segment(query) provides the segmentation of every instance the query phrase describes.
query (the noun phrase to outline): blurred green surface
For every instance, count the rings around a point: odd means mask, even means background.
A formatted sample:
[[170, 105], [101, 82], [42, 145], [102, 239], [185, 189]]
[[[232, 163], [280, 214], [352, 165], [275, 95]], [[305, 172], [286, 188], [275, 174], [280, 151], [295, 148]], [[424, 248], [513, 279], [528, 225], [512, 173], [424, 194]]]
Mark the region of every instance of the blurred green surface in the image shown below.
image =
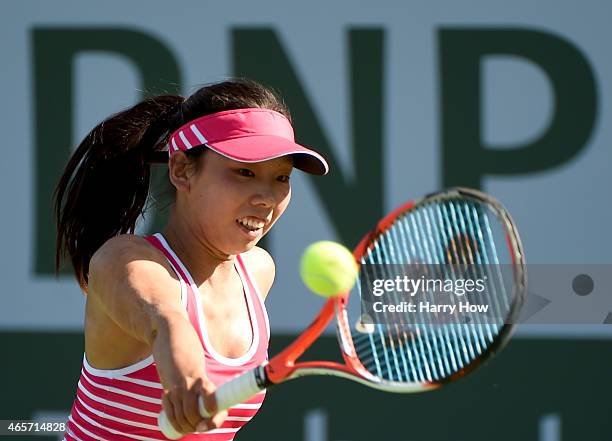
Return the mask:
[[[607, 398], [612, 395], [610, 368], [612, 364], [612, 342], [604, 340], [574, 340], [514, 339], [505, 350], [483, 367], [457, 382], [434, 392], [409, 395], [385, 394], [348, 381], [326, 377], [304, 378], [270, 390], [261, 411], [236, 437], [237, 441], [275, 440], [336, 441], [394, 440], [425, 441], [492, 441], [519, 440], [556, 441], [609, 440], [612, 429], [611, 409]], [[0, 333], [0, 342], [4, 358], [1, 369], [2, 397], [0, 404], [0, 419], [30, 419], [34, 412], [69, 411], [81, 367], [83, 346], [82, 335], [73, 333]], [[309, 354], [309, 358], [337, 358], [337, 345], [335, 337], [324, 337]], [[275, 336], [271, 342], [271, 355], [291, 341], [292, 336]], [[19, 436], [19, 440], [49, 440], [53, 438]], [[556, 428], [545, 430], [546, 418]]]

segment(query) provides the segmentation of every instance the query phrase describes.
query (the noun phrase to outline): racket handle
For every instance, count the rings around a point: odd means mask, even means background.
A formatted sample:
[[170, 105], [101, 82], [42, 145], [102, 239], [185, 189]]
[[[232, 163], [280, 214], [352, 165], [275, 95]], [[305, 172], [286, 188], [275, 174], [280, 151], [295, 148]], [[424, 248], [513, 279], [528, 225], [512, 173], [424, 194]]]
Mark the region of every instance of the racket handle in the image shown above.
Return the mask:
[[[259, 366], [244, 373], [221, 385], [214, 393], [218, 411], [225, 410], [250, 398], [267, 387], [269, 383], [266, 375], [264, 366]], [[162, 410], [158, 419], [158, 423], [160, 430], [167, 438], [175, 440], [180, 438], [185, 435], [177, 431], [172, 425], [168, 419], [166, 413]], [[211, 416], [205, 407], [204, 399], [201, 395], [198, 399], [198, 405], [200, 414], [203, 418], [207, 418]]]

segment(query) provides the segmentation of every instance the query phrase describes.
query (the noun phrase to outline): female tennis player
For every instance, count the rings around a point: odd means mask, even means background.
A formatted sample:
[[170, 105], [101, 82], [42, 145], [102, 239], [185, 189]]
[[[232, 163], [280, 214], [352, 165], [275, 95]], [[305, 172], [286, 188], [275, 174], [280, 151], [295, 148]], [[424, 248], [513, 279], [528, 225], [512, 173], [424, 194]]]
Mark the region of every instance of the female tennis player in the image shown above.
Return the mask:
[[[233, 440], [235, 433], [255, 415], [263, 400], [264, 392], [223, 412], [215, 412], [213, 393], [217, 385], [267, 360], [269, 328], [263, 301], [274, 280], [274, 262], [268, 253], [256, 245], [285, 211], [291, 196], [289, 178], [293, 167], [321, 176], [329, 170], [323, 156], [295, 142], [289, 112], [280, 98], [263, 86], [249, 80], [232, 80], [203, 87], [188, 98], [166, 95], [148, 99], [103, 121], [86, 136], [68, 163], [56, 191], [55, 209], [58, 226], [56, 265], [67, 255], [71, 259], [78, 282], [86, 295], [84, 364], [65, 434], [65, 440], [166, 440], [158, 428], [157, 418], [163, 407], [172, 425], [181, 433], [204, 432], [187, 435], [184, 440]], [[133, 234], [137, 219], [142, 215], [149, 188], [150, 162], [166, 161], [175, 196], [169, 220], [162, 232], [143, 238]], [[202, 395], [213, 416], [203, 420], [198, 411], [198, 397]]]

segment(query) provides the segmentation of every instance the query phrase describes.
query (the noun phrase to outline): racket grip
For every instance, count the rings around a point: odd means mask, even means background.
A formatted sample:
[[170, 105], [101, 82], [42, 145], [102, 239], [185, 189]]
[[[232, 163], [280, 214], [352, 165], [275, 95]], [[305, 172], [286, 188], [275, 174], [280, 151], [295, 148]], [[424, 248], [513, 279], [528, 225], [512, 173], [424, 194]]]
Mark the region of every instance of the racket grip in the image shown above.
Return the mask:
[[[268, 384], [264, 366], [259, 366], [236, 377], [217, 388], [214, 394], [218, 411], [225, 410], [250, 398], [259, 392], [265, 389]], [[177, 431], [172, 425], [168, 419], [166, 413], [162, 410], [158, 418], [158, 423], [160, 430], [167, 438], [175, 440], [180, 438], [185, 435]], [[198, 399], [198, 405], [200, 414], [203, 418], [207, 418], [211, 416], [205, 407], [204, 399], [201, 395]]]

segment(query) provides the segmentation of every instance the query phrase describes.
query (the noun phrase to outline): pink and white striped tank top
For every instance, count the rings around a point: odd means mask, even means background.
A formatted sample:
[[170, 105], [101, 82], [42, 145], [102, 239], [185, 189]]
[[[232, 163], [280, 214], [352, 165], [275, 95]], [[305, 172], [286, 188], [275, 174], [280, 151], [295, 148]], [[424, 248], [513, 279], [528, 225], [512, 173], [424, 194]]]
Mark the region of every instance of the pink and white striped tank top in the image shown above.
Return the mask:
[[[157, 427], [157, 418], [161, 408], [162, 387], [152, 355], [145, 359], [125, 368], [109, 370], [95, 369], [89, 365], [85, 356], [75, 399], [70, 414], [64, 439], [68, 441], [84, 441], [95, 440], [102, 441], [167, 440]], [[251, 346], [241, 358], [227, 358], [216, 352], [208, 337], [198, 289], [186, 268], [169, 246], [161, 234], [145, 238], [164, 253], [179, 278], [181, 287], [181, 299], [188, 313], [189, 319], [197, 332], [204, 349], [206, 370], [209, 379], [217, 386], [237, 375], [266, 361], [269, 338], [269, 325], [265, 306], [256, 286], [240, 255], [236, 256], [235, 268], [241, 279], [252, 327], [253, 338]], [[181, 440], [218, 441], [232, 441], [237, 431], [255, 416], [266, 395], [264, 391], [244, 402], [228, 409], [228, 417], [220, 428], [201, 434], [191, 434]]]

